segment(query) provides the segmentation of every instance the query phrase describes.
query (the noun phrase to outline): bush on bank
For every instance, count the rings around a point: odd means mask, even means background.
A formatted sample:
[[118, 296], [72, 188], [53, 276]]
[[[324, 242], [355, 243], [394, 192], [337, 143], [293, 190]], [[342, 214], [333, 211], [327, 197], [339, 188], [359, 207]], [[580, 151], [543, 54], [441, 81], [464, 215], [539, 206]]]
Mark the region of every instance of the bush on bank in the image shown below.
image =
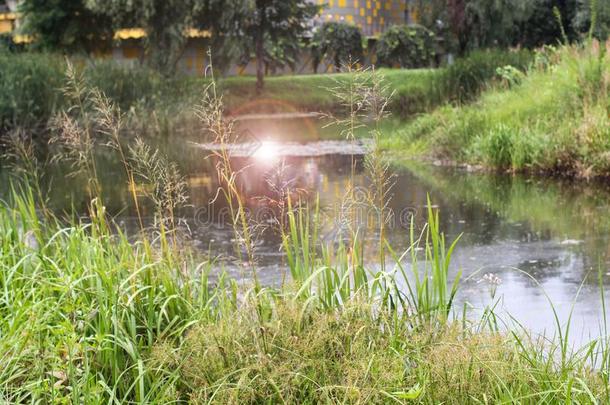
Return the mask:
[[460, 162], [479, 164], [500, 170], [523, 171], [540, 171], [588, 177], [610, 175], [610, 42], [603, 44], [595, 41], [587, 45], [563, 47], [556, 49], [548, 48], [538, 55], [518, 84], [502, 83], [483, 93], [480, 99], [471, 105], [443, 107], [408, 124], [396, 131], [393, 140], [404, 145], [420, 144], [434, 156]]
[[436, 38], [433, 32], [422, 26], [416, 25], [393, 25], [381, 35], [376, 46], [376, 54], [380, 65], [388, 67], [413, 68], [428, 68], [434, 66], [436, 62], [437, 48]]

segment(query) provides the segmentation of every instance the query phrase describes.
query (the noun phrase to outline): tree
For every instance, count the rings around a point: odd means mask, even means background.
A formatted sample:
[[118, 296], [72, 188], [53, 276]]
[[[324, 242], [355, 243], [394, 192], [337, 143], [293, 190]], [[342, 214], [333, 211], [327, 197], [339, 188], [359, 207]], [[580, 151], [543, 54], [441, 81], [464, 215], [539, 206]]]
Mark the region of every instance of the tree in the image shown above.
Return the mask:
[[265, 61], [272, 57], [275, 63], [285, 61], [286, 56], [294, 53], [295, 45], [300, 43], [301, 39], [308, 30], [310, 21], [319, 12], [320, 7], [307, 0], [246, 0], [246, 5], [239, 21], [239, 38], [244, 54], [248, 56], [253, 50], [256, 60], [256, 68], [257, 74], [256, 91], [260, 94], [264, 85]]
[[148, 64], [165, 74], [170, 74], [175, 71], [176, 64], [181, 56], [188, 41], [187, 30], [194, 28], [211, 31], [211, 46], [216, 55], [215, 61], [221, 61], [220, 65], [227, 65], [235, 56], [235, 48], [233, 39], [237, 36], [239, 26], [238, 22], [246, 9], [245, 0], [87, 0], [88, 8], [96, 12], [102, 13], [111, 18], [115, 28], [136, 27], [144, 29], [146, 33], [145, 42], [145, 47]]
[[519, 43], [524, 46], [530, 48], [537, 47], [546, 44], [551, 44], [564, 41], [564, 33], [569, 41], [575, 36], [572, 23], [576, 10], [576, 0], [534, 0], [530, 15], [520, 23], [520, 36]]
[[337, 71], [340, 71], [341, 65], [352, 61], [354, 62], [361, 61], [363, 57], [362, 35], [360, 29], [356, 26], [350, 24], [334, 22], [325, 23], [315, 31], [312, 41], [311, 46], [314, 57], [314, 70], [317, 71], [318, 64], [324, 59], [328, 59], [332, 61]]
[[109, 46], [112, 40], [113, 34], [111, 24], [107, 17], [86, 7], [85, 0], [23, 0], [19, 6], [19, 11], [23, 17], [24, 24], [22, 29], [24, 33], [31, 35], [36, 39], [34, 46], [44, 49], [72, 52], [91, 52], [101, 46]]
[[400, 26], [393, 26], [384, 33], [379, 39], [377, 46], [377, 55], [380, 66], [393, 66], [397, 65], [403, 68], [413, 68], [428, 67], [434, 64], [436, 51], [436, 37], [431, 31], [422, 26], [412, 25], [409, 26], [404, 25]]
[[453, 48], [457, 48], [458, 55], [464, 55], [468, 47], [469, 37], [469, 28], [467, 23], [466, 8], [467, 0], [447, 0], [447, 12], [448, 30], [452, 38], [451, 44]]
[[601, 40], [606, 40], [610, 34], [610, 2], [607, 0], [577, 0], [577, 10], [574, 17], [573, 23], [576, 30], [581, 33], [590, 33], [595, 37]]
[[519, 36], [519, 23], [527, 19], [531, 14], [533, 7], [533, 0], [468, 0], [466, 4], [466, 15], [469, 34], [469, 46], [475, 48], [500, 46], [501, 47], [515, 45]]
[[[577, 2], [586, 0], [413, 0], [411, 5], [418, 17], [418, 22], [434, 32], [438, 36], [444, 39], [445, 46], [461, 55], [472, 49], [498, 46], [500, 47], [521, 45], [528, 47], [534, 47], [549, 43], [555, 43], [563, 38], [562, 28], [570, 40], [575, 36], [572, 24]], [[560, 24], [554, 10], [559, 10]]]
[[97, 13], [103, 14], [112, 19], [115, 28], [134, 27], [142, 28], [146, 32], [145, 47], [148, 62], [155, 68], [165, 74], [173, 72], [176, 64], [183, 51], [187, 41], [186, 33], [188, 29], [192, 27], [194, 15], [198, 9], [203, 7], [203, 0], [88, 0], [88, 8]]
[[243, 0], [204, 0], [200, 6], [195, 9], [193, 20], [193, 27], [202, 30], [206, 30], [210, 32], [210, 44], [215, 70], [223, 71], [235, 60], [239, 58], [242, 52], [239, 39], [240, 35], [240, 20], [246, 9], [246, 5]]

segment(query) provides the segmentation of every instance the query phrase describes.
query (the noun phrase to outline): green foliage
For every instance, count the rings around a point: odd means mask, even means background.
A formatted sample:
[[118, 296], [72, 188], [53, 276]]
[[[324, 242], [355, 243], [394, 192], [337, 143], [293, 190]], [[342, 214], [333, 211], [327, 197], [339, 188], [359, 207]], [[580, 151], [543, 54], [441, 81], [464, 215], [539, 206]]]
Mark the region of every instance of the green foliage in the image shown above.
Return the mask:
[[306, 0], [249, 0], [244, 2], [245, 6], [237, 22], [240, 31], [238, 39], [245, 59], [249, 60], [253, 55], [256, 59], [257, 67], [257, 92], [261, 93], [264, 83], [265, 65], [270, 63], [281, 65], [295, 59], [300, 48], [298, 45], [309, 28], [309, 21], [320, 11], [320, 7]]
[[338, 72], [343, 65], [351, 62], [355, 63], [363, 61], [363, 48], [362, 44], [363, 40], [360, 29], [356, 26], [350, 24], [334, 22], [326, 22], [315, 31], [311, 44], [311, 48], [314, 56], [314, 69], [316, 72], [320, 62], [327, 59], [333, 63]]
[[138, 0], [134, 1], [118, 0], [88, 0], [88, 8], [111, 19], [114, 28], [129, 26], [140, 27], [146, 31], [145, 44], [148, 64], [164, 74], [172, 74], [175, 70], [176, 64], [185, 47], [187, 40], [186, 31], [194, 25], [194, 17], [199, 8], [203, 6], [203, 0]]
[[590, 34], [594, 37], [600, 40], [605, 41], [610, 34], [610, 5], [607, 1], [601, 0], [577, 0], [578, 5], [576, 13], [574, 17], [574, 25], [577, 30], [584, 34]]
[[56, 50], [72, 52], [89, 52], [109, 47], [113, 36], [112, 25], [110, 20], [102, 14], [92, 11], [86, 6], [87, 0], [25, 0], [19, 3], [19, 10], [22, 14], [24, 25], [22, 30], [36, 39], [33, 46], [47, 50]]
[[434, 65], [436, 52], [436, 39], [433, 33], [427, 29], [421, 26], [409, 25], [411, 26], [402, 25], [404, 26], [393, 26], [381, 35], [377, 44], [376, 51], [379, 64], [383, 66], [410, 68], [415, 68], [430, 67]]
[[[144, 66], [128, 67], [112, 61], [97, 61], [84, 63], [75, 58], [75, 64], [82, 69], [88, 83], [103, 90], [113, 102], [117, 103], [123, 111], [129, 113], [129, 123], [134, 124], [135, 129], [153, 133], [160, 130], [167, 135], [182, 130], [192, 133], [197, 128], [192, 106], [198, 102], [203, 88], [209, 82], [205, 79], [185, 76], [165, 77], [155, 70]], [[65, 101], [60, 91], [65, 63], [62, 57], [49, 54], [12, 54], [0, 52], [0, 61], [4, 69], [0, 72], [0, 92], [7, 95], [0, 103], [2, 107], [0, 115], [4, 128], [31, 127], [45, 124], [52, 116], [57, 107], [63, 106]], [[330, 75], [302, 75], [273, 77], [267, 80], [267, 87], [261, 97], [270, 99], [281, 100], [282, 104], [254, 104], [250, 101], [256, 97], [254, 77], [229, 77], [222, 80], [220, 84], [228, 110], [256, 113], [307, 111], [338, 112], [339, 106], [327, 89], [335, 85], [334, 79], [345, 82], [350, 74]], [[442, 74], [442, 70], [381, 70], [397, 93], [391, 108], [404, 116], [423, 111], [441, 102], [437, 93], [428, 91]], [[36, 74], [22, 74], [36, 70]], [[244, 111], [244, 105], [250, 106]]]
[[499, 0], [495, 1], [481, 0], [471, 0], [467, 2], [466, 11], [470, 34], [470, 48], [502, 47], [507, 46], [514, 45], [519, 34], [518, 27], [518, 23], [528, 18], [531, 14], [534, 2], [530, 0]]
[[503, 80], [507, 87], [515, 86], [521, 84], [526, 75], [520, 70], [510, 65], [506, 65], [508, 66], [503, 66], [496, 69], [497, 75]]
[[566, 40], [572, 40], [576, 37], [576, 33], [573, 27], [573, 22], [577, 9], [577, 0], [535, 0], [528, 17], [519, 22], [519, 35], [517, 42], [525, 47], [532, 48], [541, 46], [546, 44], [555, 45]]
[[90, 65], [85, 70], [87, 80], [90, 86], [101, 89], [104, 93], [124, 110], [127, 111], [136, 105], [154, 107], [154, 98], [161, 96], [160, 90], [165, 80], [159, 73], [151, 69], [145, 67], [141, 67], [136, 69], [120, 65], [111, 61], [97, 61]]
[[441, 82], [441, 94], [445, 95], [452, 101], [463, 103], [474, 99], [484, 90], [491, 80], [497, 76], [497, 69], [509, 66], [518, 70], [523, 71], [527, 68], [532, 59], [532, 54], [528, 51], [504, 51], [493, 49], [489, 50], [474, 51], [466, 57], [459, 59], [445, 70]]
[[46, 54], [30, 54], [24, 53], [16, 54], [0, 52], [0, 100], [0, 130], [10, 128], [42, 125], [51, 117], [61, 100], [58, 90], [62, 85], [64, 65], [62, 58]]
[[0, 346], [7, 355], [0, 377], [0, 393], [6, 402], [101, 403], [105, 400], [165, 403], [173, 395], [163, 380], [174, 380], [173, 374], [159, 375], [150, 367], [146, 366], [153, 345], [161, 339], [165, 341], [179, 341], [197, 314], [205, 316], [214, 293], [208, 289], [206, 267], [196, 276], [183, 277], [176, 269], [184, 265], [195, 266], [188, 257], [157, 256], [149, 243], [143, 242], [132, 245], [125, 235], [94, 231], [91, 225], [73, 223], [67, 229], [51, 218], [48, 222], [35, 215], [33, 197], [16, 197], [12, 201], [16, 209], [0, 207], [0, 283], [6, 292], [0, 300], [2, 338]]
[[519, 85], [496, 87], [484, 92], [479, 100], [468, 106], [443, 108], [408, 125], [400, 134], [405, 137], [404, 143], [424, 141], [433, 153], [454, 160], [517, 171], [541, 171], [585, 177], [610, 175], [610, 162], [608, 158], [610, 131], [608, 120], [610, 109], [610, 58], [601, 43], [594, 42], [586, 47], [563, 47], [540, 64], [533, 64]]
[[[583, 5], [576, 0], [506, 0], [498, 1], [476, 0], [413, 0], [410, 5], [417, 11], [418, 22], [430, 29], [439, 37], [443, 38], [447, 50], [462, 55], [477, 48], [520, 46], [531, 48], [547, 44], [554, 45], [564, 40], [564, 31], [569, 40], [576, 38], [577, 30], [574, 19], [579, 9], [583, 10]], [[590, 24], [586, 23], [586, 31]]]

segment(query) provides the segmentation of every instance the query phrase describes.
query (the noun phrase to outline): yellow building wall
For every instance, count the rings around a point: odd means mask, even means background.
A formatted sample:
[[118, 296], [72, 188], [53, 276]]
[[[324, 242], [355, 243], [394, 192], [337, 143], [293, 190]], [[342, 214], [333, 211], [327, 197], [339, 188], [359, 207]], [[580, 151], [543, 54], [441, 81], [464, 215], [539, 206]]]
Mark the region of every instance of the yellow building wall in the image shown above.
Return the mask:
[[360, 27], [366, 36], [376, 36], [380, 34], [392, 25], [403, 24], [407, 22], [407, 0], [317, 0], [318, 4], [327, 6], [323, 10], [319, 20], [322, 22], [333, 21], [353, 23]]
[[0, 20], [0, 34], [4, 34], [12, 32], [13, 28], [13, 26], [12, 21], [6, 20]]
[[12, 32], [14, 28], [15, 14], [11, 13], [0, 13], [0, 34], [6, 34]]

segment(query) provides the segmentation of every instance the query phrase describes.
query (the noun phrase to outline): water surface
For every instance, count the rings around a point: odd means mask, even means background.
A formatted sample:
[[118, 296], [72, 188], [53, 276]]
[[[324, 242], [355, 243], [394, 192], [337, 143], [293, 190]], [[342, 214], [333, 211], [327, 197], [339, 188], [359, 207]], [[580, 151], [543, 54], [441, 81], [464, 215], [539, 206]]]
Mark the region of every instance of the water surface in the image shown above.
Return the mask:
[[[606, 287], [610, 282], [610, 188], [603, 184], [468, 173], [461, 170], [421, 165], [395, 173], [389, 207], [394, 216], [387, 235], [397, 251], [408, 247], [408, 225], [413, 217], [419, 230], [426, 221], [427, 196], [441, 212], [441, 228], [449, 241], [461, 236], [450, 268], [453, 276], [461, 269], [464, 280], [460, 292], [458, 306], [467, 305], [474, 314], [493, 303], [491, 292], [494, 288], [483, 275], [492, 273], [501, 280], [496, 292], [497, 310], [507, 322], [512, 315], [527, 328], [539, 333], [554, 331], [554, 321], [548, 299], [553, 302], [562, 322], [566, 321], [573, 307], [573, 341], [578, 342], [599, 334], [603, 315], [598, 273]], [[331, 244], [340, 232], [339, 214], [345, 202], [345, 193], [352, 181], [363, 194], [371, 187], [362, 156], [352, 156], [344, 150], [317, 156], [300, 153], [273, 156], [274, 146], [265, 153], [236, 156], [232, 164], [240, 173], [237, 180], [251, 215], [261, 224], [271, 224], [278, 211], [278, 202], [285, 198], [282, 190], [291, 189], [291, 198], [319, 203], [325, 219], [320, 235]], [[208, 153], [184, 140], [164, 140], [160, 146], [184, 171], [188, 185], [189, 205], [178, 212], [193, 246], [203, 252], [222, 256], [227, 269], [236, 276], [241, 275], [233, 249], [234, 239], [226, 204], [217, 194], [218, 186], [214, 159], [206, 158]], [[100, 149], [99, 157], [105, 202], [108, 210], [123, 227], [134, 229], [137, 223], [135, 211], [122, 174], [122, 169], [113, 153]], [[50, 205], [58, 212], [74, 209], [84, 214], [87, 206], [85, 179], [68, 177], [66, 167], [50, 166], [44, 180], [50, 196]], [[280, 284], [286, 275], [285, 259], [280, 250], [280, 240], [277, 233], [261, 228], [256, 241], [257, 264], [263, 282], [274, 285]], [[377, 238], [377, 227], [373, 225], [363, 228], [362, 237], [373, 247]], [[0, 176], [2, 183], [0, 192], [6, 195], [10, 170], [4, 169]], [[153, 206], [143, 203], [142, 212], [148, 223], [152, 222]], [[370, 268], [376, 267], [375, 248], [370, 248], [366, 255]]]

